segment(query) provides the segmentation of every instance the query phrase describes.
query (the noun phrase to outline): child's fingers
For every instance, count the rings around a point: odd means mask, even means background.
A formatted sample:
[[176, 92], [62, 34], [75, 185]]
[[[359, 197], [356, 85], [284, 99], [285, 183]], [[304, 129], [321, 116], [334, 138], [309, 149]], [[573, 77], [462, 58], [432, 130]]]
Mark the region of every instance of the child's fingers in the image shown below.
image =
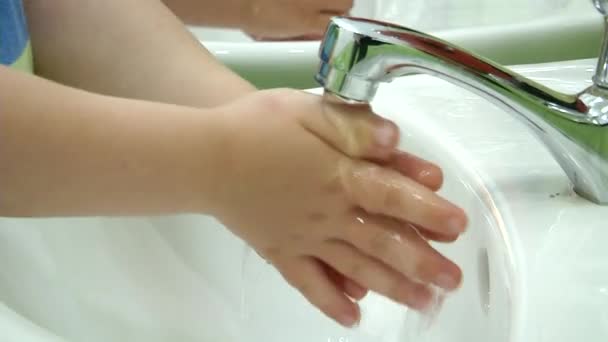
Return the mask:
[[279, 270], [287, 282], [299, 291], [311, 304], [315, 306], [325, 314], [346, 327], [351, 327], [359, 322], [360, 318], [360, 312], [357, 304], [352, 302], [331, 280], [325, 270], [325, 268], [320, 261], [312, 257], [300, 257], [295, 261], [287, 263], [274, 262], [274, 264]]
[[329, 277], [338, 287], [343, 289], [344, 293], [348, 295], [352, 299], [358, 301], [365, 297], [369, 289], [363, 287], [351, 279], [338, 272], [327, 264], [323, 263], [325, 270]]
[[453, 242], [459, 238], [459, 234], [440, 234], [426, 229], [410, 223], [405, 224], [408, 225], [417, 231], [425, 240], [429, 240], [444, 243], [448, 243]]
[[351, 163], [345, 163], [341, 166], [340, 175], [343, 186], [354, 205], [359, 206], [369, 213], [392, 217], [404, 222], [410, 222], [431, 231], [442, 234], [451, 235], [463, 233], [466, 227], [467, 219], [464, 211], [421, 184], [391, 169], [362, 161], [355, 161]]
[[328, 264], [339, 272], [370, 288], [370, 289], [387, 297], [395, 301], [416, 309], [421, 310], [427, 306], [431, 298], [431, 293], [425, 286], [415, 283], [378, 261], [360, 252], [352, 246], [341, 241], [336, 240], [325, 243], [320, 249], [317, 255]]
[[333, 100], [328, 96], [320, 97], [314, 96], [309, 99], [315, 101], [317, 113], [304, 113], [300, 116], [301, 124], [310, 132], [337, 150], [351, 157], [356, 158], [372, 159], [380, 161], [386, 161], [391, 157], [399, 139], [398, 127], [392, 122], [372, 113], [368, 105], [361, 104], [357, 105], [341, 103], [337, 100]]
[[380, 261], [409, 279], [414, 279], [424, 284], [432, 284], [448, 290], [454, 290], [460, 285], [462, 274], [458, 266], [432, 248], [415, 230], [395, 220], [377, 216], [366, 215], [361, 213], [358, 216], [342, 235], [344, 239], [364, 253]]
[[351, 298], [357, 301], [361, 300], [367, 295], [368, 291], [368, 289], [360, 285], [356, 282], [352, 280], [349, 278], [343, 276], [343, 287], [346, 294]]
[[423, 239], [428, 241], [428, 240], [445, 243], [453, 242], [459, 238], [460, 234], [446, 234], [434, 232], [417, 225], [407, 222], [403, 223], [404, 229], [410, 229], [415, 232]]
[[443, 173], [440, 167], [432, 163], [407, 152], [395, 151], [389, 162], [384, 165], [395, 169], [403, 175], [410, 178], [432, 190], [436, 191], [441, 188], [443, 181]]

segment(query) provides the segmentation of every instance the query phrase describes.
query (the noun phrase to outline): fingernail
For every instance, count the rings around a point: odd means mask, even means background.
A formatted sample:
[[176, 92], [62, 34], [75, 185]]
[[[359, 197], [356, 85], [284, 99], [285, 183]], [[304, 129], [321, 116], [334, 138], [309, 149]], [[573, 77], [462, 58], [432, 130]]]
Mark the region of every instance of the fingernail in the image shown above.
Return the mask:
[[390, 121], [383, 120], [382, 124], [379, 125], [375, 130], [375, 142], [378, 146], [383, 147], [394, 147], [392, 146], [395, 142], [396, 128]]
[[451, 290], [456, 289], [459, 285], [458, 280], [454, 278], [454, 277], [447, 273], [440, 273], [436, 278], [434, 284], [446, 290]]
[[426, 309], [429, 304], [431, 300], [431, 295], [428, 289], [424, 288], [420, 288], [416, 290], [415, 291], [415, 292], [412, 299], [412, 303], [410, 304], [412, 308], [418, 310], [422, 310]]
[[447, 225], [448, 232], [452, 234], [459, 234], [463, 232], [464, 232], [466, 223], [461, 219], [457, 217], [453, 217], [448, 220]]
[[358, 322], [358, 318], [350, 313], [343, 313], [338, 317], [338, 321], [344, 326], [347, 327], [351, 327], [355, 326]]

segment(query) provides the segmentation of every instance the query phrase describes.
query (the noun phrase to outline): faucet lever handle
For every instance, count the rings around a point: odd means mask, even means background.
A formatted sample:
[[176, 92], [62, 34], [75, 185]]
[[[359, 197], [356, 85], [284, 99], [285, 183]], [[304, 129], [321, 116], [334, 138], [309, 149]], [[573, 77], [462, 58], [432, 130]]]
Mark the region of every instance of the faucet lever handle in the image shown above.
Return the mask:
[[607, 16], [608, 16], [608, 0], [592, 0], [593, 3], [596, 8], [602, 15]]
[[593, 78], [595, 85], [601, 88], [608, 89], [608, 0], [591, 0], [596, 8], [604, 17], [604, 34], [602, 46], [598, 59], [598, 62], [595, 75]]

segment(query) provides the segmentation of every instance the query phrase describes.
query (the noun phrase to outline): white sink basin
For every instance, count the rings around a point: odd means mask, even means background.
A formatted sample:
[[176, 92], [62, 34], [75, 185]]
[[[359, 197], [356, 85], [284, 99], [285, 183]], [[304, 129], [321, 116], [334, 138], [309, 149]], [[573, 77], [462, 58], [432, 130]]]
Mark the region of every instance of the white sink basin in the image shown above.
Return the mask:
[[[504, 65], [535, 63], [597, 57], [603, 30], [602, 19], [589, 0], [462, 0], [458, 1], [390, 0], [363, 0], [355, 2], [352, 15], [387, 21], [429, 32]], [[283, 87], [309, 88], [315, 86], [312, 76], [318, 64], [317, 52], [320, 42], [255, 42], [241, 31], [191, 27], [191, 31], [213, 53], [226, 64], [260, 88]]]
[[[422, 154], [445, 166], [455, 185], [459, 183], [473, 190], [485, 205], [485, 211], [468, 213], [474, 216], [470, 234], [476, 232], [490, 241], [490, 311], [502, 315], [506, 311], [510, 319], [510, 341], [564, 342], [569, 341], [605, 341], [608, 336], [608, 316], [605, 309], [608, 304], [608, 251], [605, 247], [608, 231], [606, 221], [608, 207], [598, 206], [578, 197], [574, 192], [564, 172], [523, 123], [477, 96], [450, 84], [424, 75], [401, 79], [383, 87], [376, 99], [376, 110], [399, 122], [406, 135], [404, 143], [412, 139], [416, 147], [422, 132], [432, 137]], [[595, 63], [592, 59], [572, 62], [515, 67], [518, 71], [534, 80], [565, 92], [574, 93], [590, 85]], [[507, 275], [505, 287], [510, 295], [505, 301], [492, 303], [496, 283], [491, 274]], [[471, 197], [458, 191], [450, 193], [448, 187], [446, 194], [457, 200], [471, 201]], [[460, 307], [460, 315], [467, 316], [478, 303], [474, 301]], [[468, 176], [460, 179], [457, 170], [450, 170], [450, 165], [468, 170]], [[459, 328], [475, 327], [477, 323], [467, 320]], [[435, 144], [444, 146], [445, 151], [437, 151]], [[458, 160], [459, 164], [451, 164], [449, 160]], [[474, 281], [470, 273], [466, 279]], [[413, 137], [407, 138], [408, 131]]]
[[[605, 341], [608, 336], [608, 250], [607, 207], [600, 207], [579, 198], [572, 192], [566, 176], [525, 125], [475, 95], [429, 76], [412, 76], [381, 87], [374, 103], [376, 111], [397, 121], [403, 133], [402, 147], [443, 165], [447, 179], [441, 193], [466, 208], [470, 218], [470, 230], [455, 244], [439, 248], [463, 267], [465, 279], [462, 289], [448, 296], [433, 322], [371, 293], [362, 303], [363, 321], [357, 329], [347, 330], [328, 320], [285, 283], [275, 271], [213, 219], [201, 216], [184, 216], [157, 218], [107, 219], [0, 220], [0, 341], [74, 342], [79, 341], [240, 341], [421, 342], [538, 342]], [[520, 72], [547, 85], [573, 92], [588, 85], [594, 62], [588, 60], [557, 64], [517, 67]]]

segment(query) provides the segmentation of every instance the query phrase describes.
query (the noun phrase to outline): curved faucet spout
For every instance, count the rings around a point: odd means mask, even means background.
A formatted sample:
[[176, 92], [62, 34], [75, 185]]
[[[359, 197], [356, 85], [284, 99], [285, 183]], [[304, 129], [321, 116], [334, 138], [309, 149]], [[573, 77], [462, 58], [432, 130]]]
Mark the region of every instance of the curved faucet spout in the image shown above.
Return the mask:
[[524, 120], [544, 143], [567, 174], [580, 195], [596, 203], [608, 204], [608, 90], [599, 85], [595, 85], [578, 94], [565, 94], [552, 90], [481, 57], [427, 34], [395, 25], [359, 18], [338, 17], [333, 19], [328, 28], [319, 52], [321, 61], [316, 80], [329, 92], [349, 101], [366, 102], [373, 100], [379, 83], [389, 81], [396, 77], [422, 73], [435, 76], [468, 89], [478, 94]]

